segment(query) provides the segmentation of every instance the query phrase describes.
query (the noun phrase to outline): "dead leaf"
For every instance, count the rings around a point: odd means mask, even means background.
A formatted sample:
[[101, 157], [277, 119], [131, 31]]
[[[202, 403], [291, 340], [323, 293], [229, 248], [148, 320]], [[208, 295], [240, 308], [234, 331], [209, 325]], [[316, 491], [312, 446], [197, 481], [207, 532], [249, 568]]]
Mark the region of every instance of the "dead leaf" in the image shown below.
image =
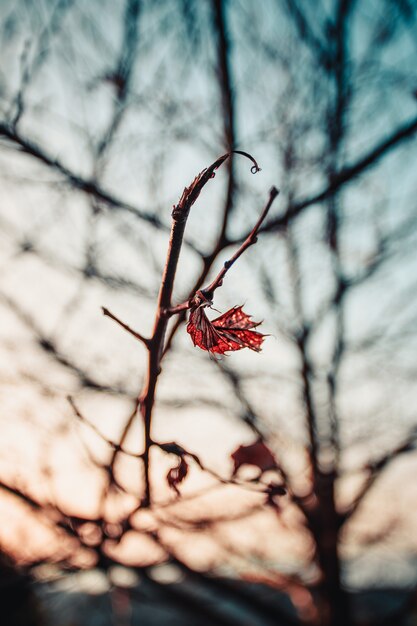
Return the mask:
[[268, 470], [275, 469], [278, 467], [277, 461], [271, 451], [261, 439], [256, 442], [246, 446], [242, 445], [234, 452], [230, 455], [234, 463], [234, 467], [232, 476], [236, 475], [240, 467], [247, 465], [252, 465], [258, 467], [262, 473]]

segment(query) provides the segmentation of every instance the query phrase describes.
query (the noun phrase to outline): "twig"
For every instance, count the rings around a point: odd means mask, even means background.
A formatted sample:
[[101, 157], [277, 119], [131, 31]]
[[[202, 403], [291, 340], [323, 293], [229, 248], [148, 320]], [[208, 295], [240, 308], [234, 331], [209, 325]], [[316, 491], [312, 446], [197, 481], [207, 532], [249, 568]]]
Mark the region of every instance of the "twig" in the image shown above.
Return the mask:
[[149, 350], [150, 346], [150, 340], [139, 333], [135, 331], [130, 327], [119, 319], [106, 308], [102, 306], [103, 315], [108, 317], [115, 321], [118, 324], [129, 333], [145, 345]]
[[229, 260], [225, 262], [223, 267], [210, 285], [202, 290], [206, 295], [212, 295], [216, 289], [223, 284], [223, 280], [226, 274], [240, 256], [244, 253], [246, 249], [257, 242], [257, 237], [259, 230], [267, 215], [271, 207], [274, 200], [278, 195], [279, 191], [276, 187], [272, 187], [270, 191], [269, 198], [265, 207], [261, 215], [252, 230], [248, 236], [233, 256]]
[[[223, 280], [226, 274], [240, 256], [244, 253], [246, 249], [257, 242], [257, 237], [259, 230], [267, 215], [271, 207], [274, 200], [280, 192], [276, 187], [272, 187], [270, 191], [269, 198], [258, 220], [245, 240], [231, 258], [225, 262], [222, 268], [214, 280], [206, 287], [201, 289], [201, 293], [209, 300], [211, 301], [215, 290], [223, 284]], [[190, 308], [193, 302], [192, 298], [172, 308], [166, 309], [165, 313], [168, 317], [182, 312]], [[252, 167], [252, 171], [259, 171], [259, 168], [255, 170]], [[246, 154], [241, 152], [241, 154]]]
[[[164, 443], [153, 441], [153, 445], [157, 446], [166, 453], [175, 455], [179, 458], [191, 458], [202, 471], [212, 476], [219, 483], [225, 485], [233, 485], [249, 491], [256, 494], [264, 494], [268, 493], [268, 484], [262, 482], [261, 477], [253, 480], [244, 480], [234, 477], [224, 477], [215, 471], [203, 464], [197, 455], [185, 449], [175, 442]], [[275, 471], [282, 476], [281, 468], [276, 466]]]
[[[185, 188], [179, 201], [172, 211], [172, 219], [171, 232], [156, 310], [154, 326], [151, 338], [147, 339], [123, 323], [106, 309], [102, 312], [110, 317], [136, 338], [145, 343], [148, 349], [148, 363], [145, 383], [134, 408], [125, 426], [119, 446], [122, 446], [124, 440], [129, 432], [139, 409], [143, 419], [145, 445], [142, 457], [144, 468], [145, 492], [142, 502], [143, 508], [151, 505], [150, 463], [150, 448], [154, 443], [151, 436], [152, 415], [157, 382], [161, 370], [160, 363], [164, 353], [165, 334], [169, 320], [166, 311], [170, 309], [176, 271], [184, 236], [185, 228], [190, 209], [196, 201], [207, 182], [215, 176], [215, 171], [233, 154], [229, 152], [220, 157], [207, 168], [200, 172], [189, 187]], [[108, 469], [110, 482], [113, 478], [113, 472], [118, 450], [114, 449], [112, 459]], [[239, 151], [237, 152], [250, 159], [253, 163], [252, 174], [260, 170], [259, 166], [253, 157], [247, 153]], [[111, 481], [102, 493], [102, 506], [111, 483]]]
[[[226, 153], [207, 168], [200, 172], [189, 187], [185, 188], [179, 202], [172, 211], [172, 221], [171, 232], [158, 300], [153, 331], [148, 356], [147, 376], [141, 396], [142, 400], [140, 406], [141, 413], [143, 418], [145, 435], [145, 447], [143, 455], [145, 486], [145, 494], [143, 500], [143, 506], [149, 506], [151, 502], [150, 467], [150, 449], [153, 443], [151, 436], [152, 415], [157, 382], [160, 372], [160, 364], [164, 351], [165, 335], [169, 319], [165, 312], [170, 309], [176, 271], [183, 240], [185, 228], [190, 209], [198, 198], [202, 190], [209, 180], [214, 177], [216, 170], [229, 158], [231, 153]], [[256, 167], [256, 171], [260, 170], [255, 160], [249, 155], [244, 154], [250, 158]]]

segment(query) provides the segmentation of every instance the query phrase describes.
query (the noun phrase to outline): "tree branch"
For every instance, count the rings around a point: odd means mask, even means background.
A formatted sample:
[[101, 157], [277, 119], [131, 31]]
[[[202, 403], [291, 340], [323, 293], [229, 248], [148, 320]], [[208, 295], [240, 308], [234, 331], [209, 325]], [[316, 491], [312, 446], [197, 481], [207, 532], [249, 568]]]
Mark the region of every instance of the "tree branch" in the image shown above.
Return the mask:
[[218, 288], [223, 284], [223, 280], [226, 274], [236, 261], [249, 247], [257, 242], [257, 237], [259, 230], [269, 211], [275, 198], [278, 196], [279, 192], [278, 188], [272, 187], [270, 191], [269, 198], [265, 207], [261, 215], [249, 235], [236, 252], [229, 260], [225, 262], [223, 267], [216, 277], [208, 287], [204, 288], [202, 292], [211, 296], [217, 288]]
[[119, 319], [106, 308], [102, 306], [103, 315], [108, 317], [115, 321], [118, 324], [125, 330], [141, 342], [149, 349], [150, 347], [150, 340], [139, 333], [135, 331], [130, 327]]
[[[215, 290], [223, 284], [223, 280], [226, 274], [238, 259], [245, 251], [249, 247], [257, 242], [257, 236], [261, 226], [267, 215], [271, 207], [274, 200], [280, 192], [273, 186], [270, 191], [269, 198], [258, 220], [246, 239], [231, 258], [225, 262], [222, 268], [214, 280], [206, 287], [201, 290], [202, 294], [209, 300], [211, 301]], [[175, 307], [170, 308], [166, 310], [166, 315], [171, 316], [186, 310], [192, 306], [192, 299], [191, 299]]]

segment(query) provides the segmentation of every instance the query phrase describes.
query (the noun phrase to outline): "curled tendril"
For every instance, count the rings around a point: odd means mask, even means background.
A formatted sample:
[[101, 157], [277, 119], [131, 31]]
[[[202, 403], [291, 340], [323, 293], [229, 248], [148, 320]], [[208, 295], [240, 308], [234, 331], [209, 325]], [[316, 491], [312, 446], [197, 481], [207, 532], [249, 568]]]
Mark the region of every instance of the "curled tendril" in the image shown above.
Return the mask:
[[253, 164], [253, 165], [250, 170], [252, 174], [256, 174], [257, 172], [261, 171], [261, 169], [255, 159], [248, 153], [243, 151], [237, 150], [233, 150], [232, 152], [242, 155], [249, 159]]

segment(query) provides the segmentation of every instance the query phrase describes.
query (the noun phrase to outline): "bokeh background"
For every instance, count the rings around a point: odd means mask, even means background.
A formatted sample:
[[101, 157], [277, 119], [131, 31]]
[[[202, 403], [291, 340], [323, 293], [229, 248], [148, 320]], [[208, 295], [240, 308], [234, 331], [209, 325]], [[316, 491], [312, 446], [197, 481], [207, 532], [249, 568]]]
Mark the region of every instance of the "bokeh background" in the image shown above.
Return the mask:
[[[371, 588], [412, 589], [416, 581], [416, 472], [417, 202], [416, 158], [417, 108], [417, 4], [412, 0], [262, 0], [128, 0], [116, 3], [109, 0], [2, 0], [0, 7], [0, 290], [1, 446], [0, 469], [1, 551], [53, 593], [99, 588], [111, 600], [96, 615], [97, 623], [135, 624], [134, 594], [148, 583], [178, 610], [182, 602], [193, 624], [203, 605], [188, 589], [193, 582], [225, 599], [234, 583], [233, 605], [217, 608], [207, 623], [267, 624], [289, 619], [326, 624], [377, 623], [377, 609], [352, 609], [352, 595]], [[273, 184], [281, 189], [258, 240], [230, 271], [213, 304], [221, 312], [241, 303], [268, 334], [261, 354], [244, 350], [216, 360], [193, 346], [181, 317], [171, 319], [153, 419], [154, 440], [181, 446], [189, 467], [178, 493], [168, 485], [167, 474], [182, 456], [154, 446], [151, 450], [152, 503], [143, 506], [143, 425], [138, 414], [125, 430], [146, 376], [147, 350], [100, 312], [103, 305], [140, 333], [150, 335], [168, 241], [172, 208], [199, 171], [233, 148], [251, 152], [263, 170], [252, 176], [249, 161], [234, 154], [207, 185], [191, 212], [175, 283], [174, 304], [182, 302], [212, 279], [255, 224]], [[253, 463], [247, 448], [236, 476], [231, 455], [239, 446], [264, 445]], [[269, 584], [268, 599], [260, 600], [266, 586], [253, 593], [252, 605], [235, 580]], [[155, 606], [143, 623], [174, 623], [174, 615], [158, 617]], [[84, 623], [82, 616], [60, 611], [55, 623]], [[409, 616], [412, 610], [408, 594], [399, 608]], [[270, 485], [286, 487], [286, 495], [273, 495]], [[283, 614], [277, 598], [290, 598]], [[267, 468], [270, 453], [276, 469]]]

